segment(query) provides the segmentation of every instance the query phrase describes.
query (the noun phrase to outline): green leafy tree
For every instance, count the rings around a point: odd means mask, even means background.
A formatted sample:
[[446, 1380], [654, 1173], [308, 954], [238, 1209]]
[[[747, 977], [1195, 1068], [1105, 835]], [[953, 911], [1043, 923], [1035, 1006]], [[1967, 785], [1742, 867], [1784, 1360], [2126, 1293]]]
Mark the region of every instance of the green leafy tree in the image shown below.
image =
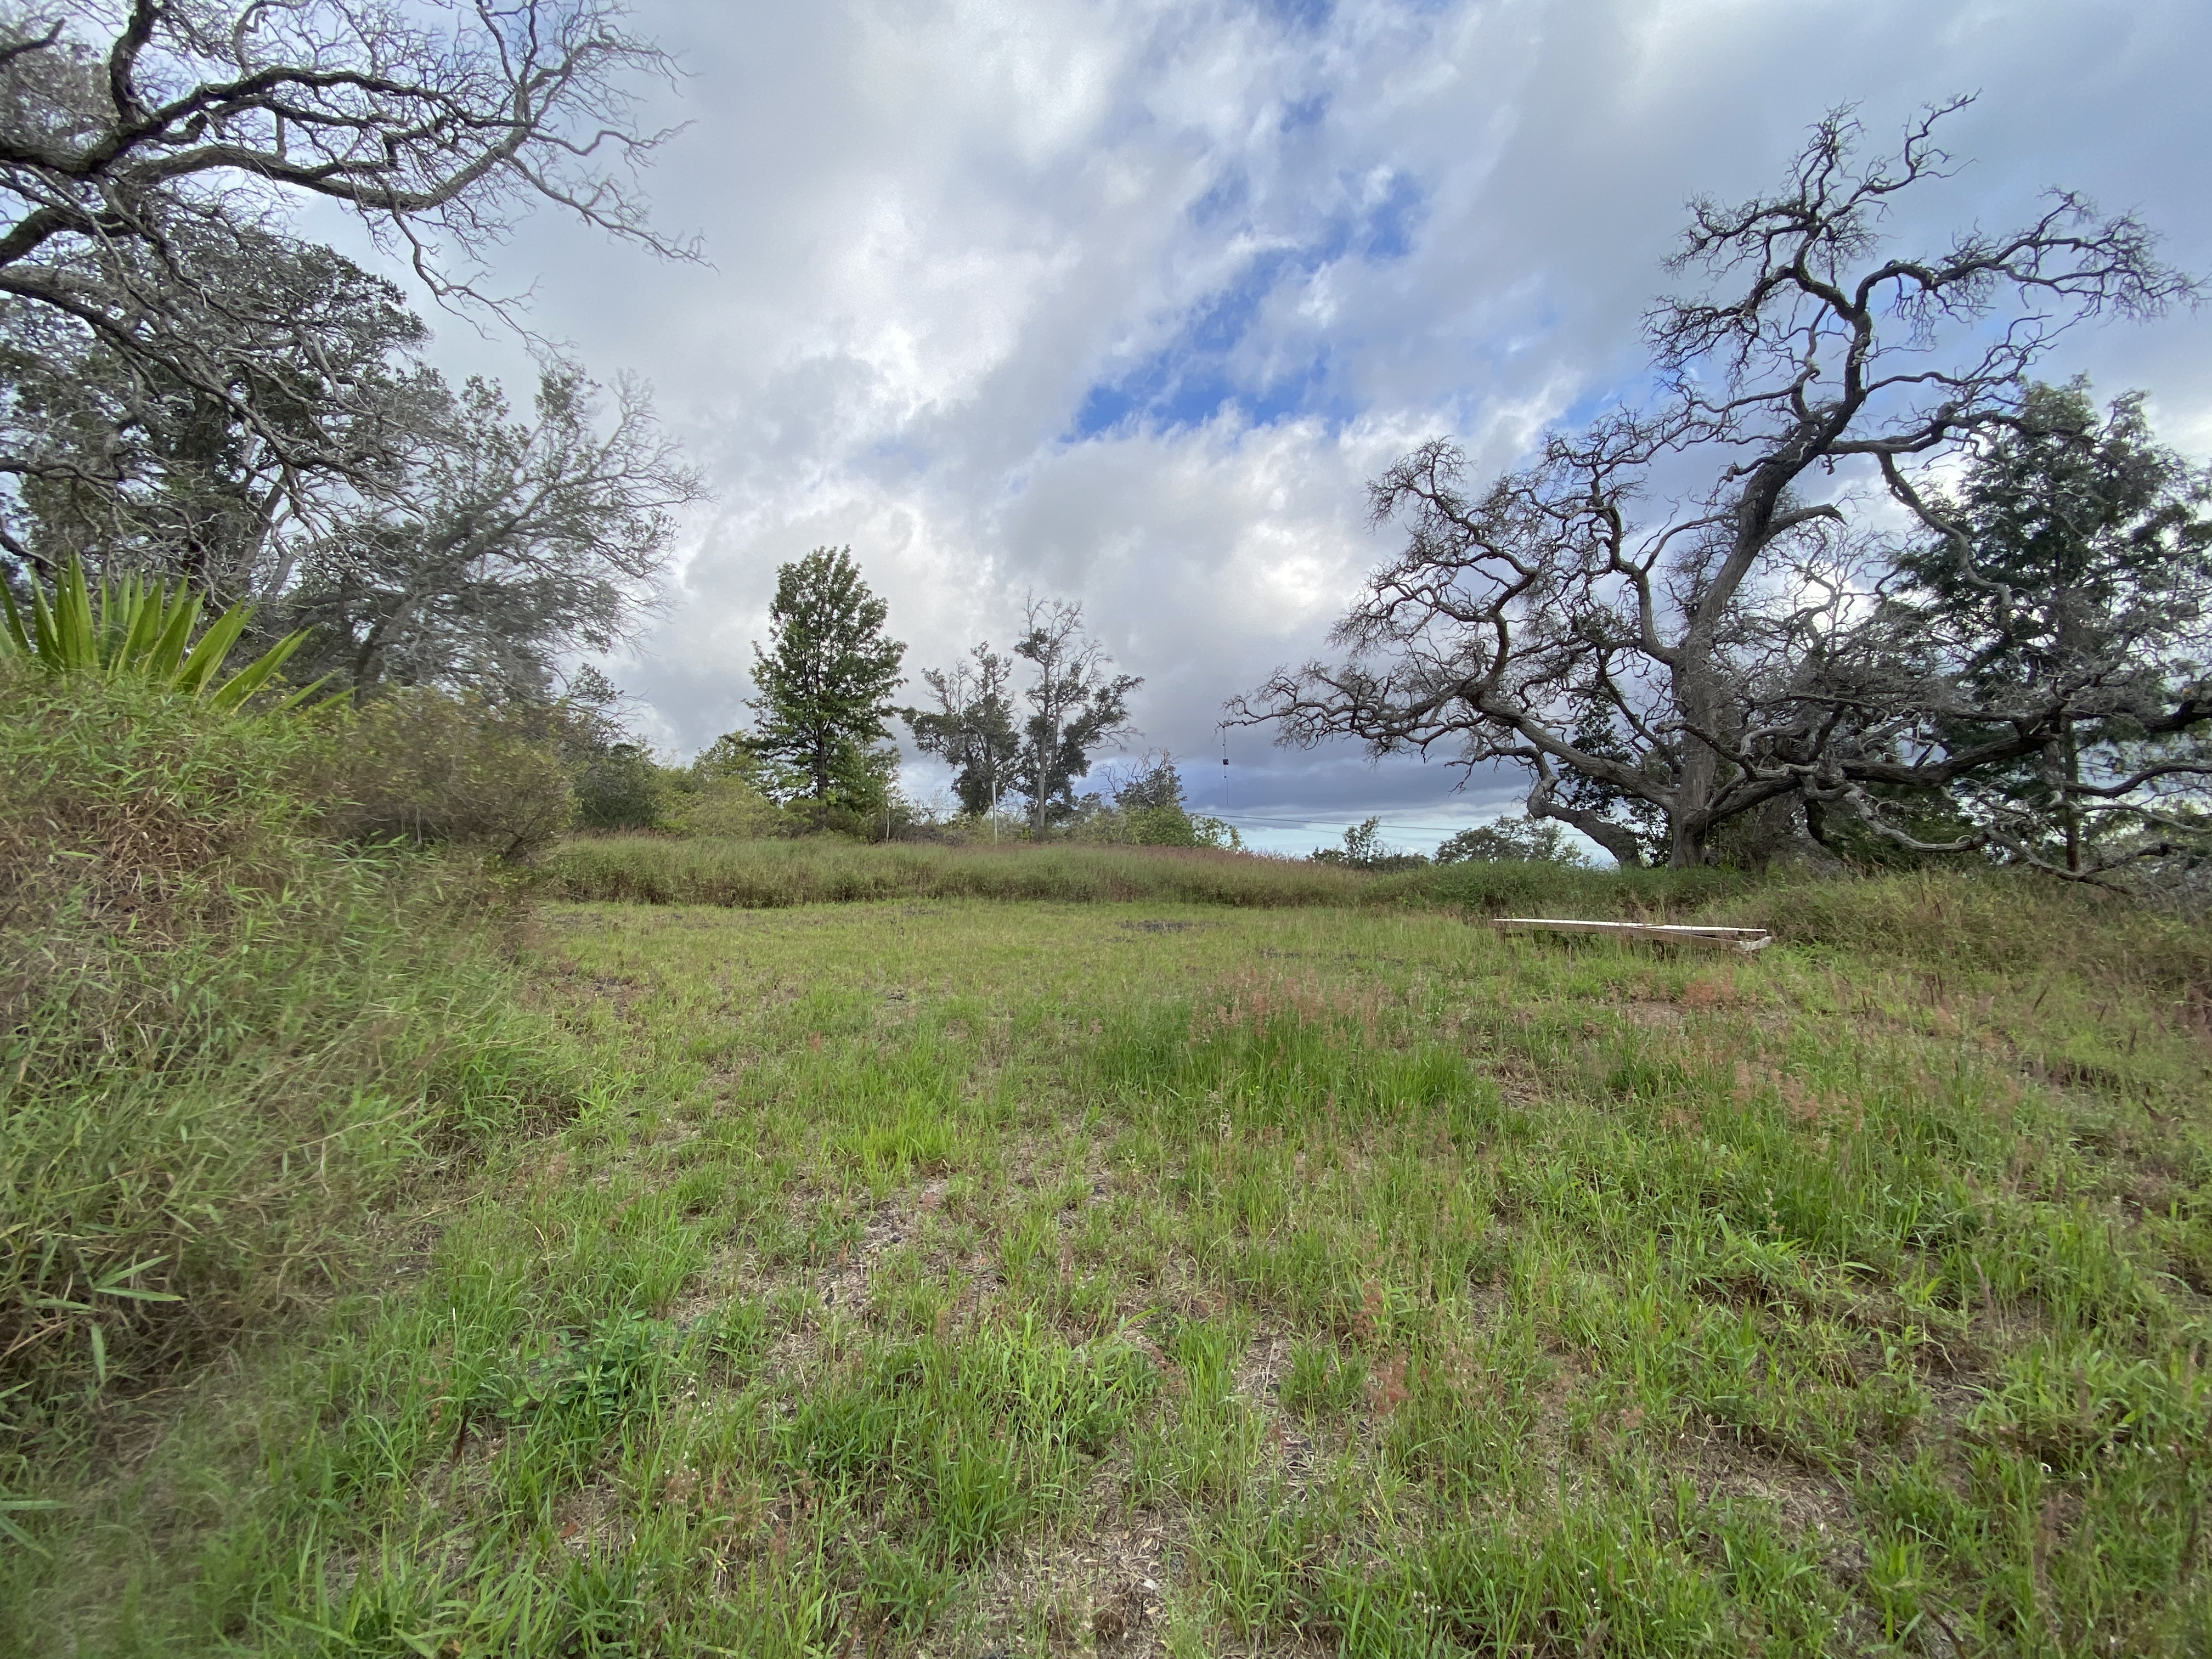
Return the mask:
[[1966, 840], [2074, 876], [2095, 875], [2160, 848], [2202, 842], [2207, 786], [2212, 784], [2212, 680], [2208, 680], [2205, 594], [2212, 591], [2212, 476], [2155, 441], [2138, 392], [2118, 398], [2100, 418], [2083, 381], [2028, 387], [2021, 421], [1979, 447], [1952, 501], [1937, 498], [1929, 513], [1948, 532], [1907, 552], [1891, 629], [1935, 659], [1958, 692], [1938, 708], [1929, 731], [1941, 751], [1969, 755], [1993, 744], [2010, 751], [2023, 730], [2039, 740], [1954, 785]]
[[973, 647], [967, 659], [949, 671], [927, 670], [921, 677], [939, 703], [935, 709], [903, 708], [899, 711], [922, 752], [939, 756], [955, 769], [953, 788], [964, 812], [979, 817], [996, 811], [1002, 795], [1012, 788], [1022, 743], [1009, 690], [1012, 663], [990, 649], [987, 641]]
[[625, 696], [599, 669], [586, 663], [569, 674], [563, 696], [548, 703], [515, 700], [543, 732], [561, 759], [573, 787], [576, 826], [591, 830], [647, 830], [662, 826], [672, 781], [653, 758], [649, 746], [629, 725]]
[[1241, 836], [1221, 818], [1190, 813], [1182, 780], [1171, 756], [1163, 753], [1156, 759], [1148, 755], [1115, 788], [1114, 806], [1127, 839], [1137, 845], [1242, 849]]
[[781, 799], [806, 798], [820, 805], [874, 812], [886, 799], [897, 750], [886, 745], [893, 708], [889, 696], [901, 683], [905, 645], [885, 636], [886, 605], [867, 588], [848, 549], [819, 548], [781, 568], [770, 613], [770, 643], [765, 650], [756, 641], [754, 681], [760, 695], [748, 704], [758, 723], [745, 744], [763, 762], [763, 777], [770, 794]]
[[1585, 866], [1589, 860], [1571, 842], [1563, 826], [1552, 820], [1509, 817], [1460, 830], [1440, 844], [1433, 859], [1437, 865], [1468, 862], [1534, 862], [1571, 867]]

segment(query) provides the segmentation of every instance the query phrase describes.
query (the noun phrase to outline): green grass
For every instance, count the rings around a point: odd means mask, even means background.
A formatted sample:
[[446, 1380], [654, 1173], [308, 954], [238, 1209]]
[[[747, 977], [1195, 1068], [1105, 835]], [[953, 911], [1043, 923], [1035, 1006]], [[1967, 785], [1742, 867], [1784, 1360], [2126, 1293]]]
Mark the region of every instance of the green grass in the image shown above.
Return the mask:
[[24, 1651], [600, 1655], [1334, 1651], [1358, 1654], [2201, 1654], [2212, 1617], [2203, 1523], [2212, 1483], [2212, 1395], [2203, 1370], [2212, 1274], [2212, 1058], [2193, 937], [2155, 918], [1990, 884], [1908, 879], [1778, 892], [1731, 884], [1698, 902], [1776, 921], [1785, 940], [1750, 962], [1494, 935], [1406, 892], [1354, 905], [913, 901], [774, 909], [581, 904], [550, 909], [534, 957], [539, 1003], [599, 1072], [572, 1121], [499, 1144], [381, 1294], [361, 1293], [198, 1381], [104, 1462], [54, 1468], [0, 1582], [1, 1630]]
[[616, 835], [573, 838], [547, 854], [544, 865], [553, 890], [568, 898], [775, 908], [809, 903], [893, 899], [984, 898], [1011, 901], [1121, 902], [1140, 899], [1186, 903], [1271, 906], [1353, 902], [1372, 882], [1360, 873], [1297, 861], [1206, 850], [1010, 844], [1001, 848], [859, 843], [826, 836], [794, 841], [750, 841]]
[[828, 836], [793, 842], [617, 835], [571, 838], [545, 856], [543, 879], [550, 894], [573, 900], [776, 908], [828, 902], [938, 899], [1438, 909], [1479, 916], [1529, 915], [1759, 925], [1796, 944], [1944, 969], [2034, 970], [2064, 939], [2075, 970], [2184, 995], [2212, 983], [2212, 932], [2197, 918], [2153, 911], [2100, 892], [1999, 872], [1929, 873], [1866, 879], [1760, 879], [1717, 869], [1586, 870], [1528, 863], [1458, 864], [1381, 876], [1301, 860], [1194, 849], [1015, 845], [1002, 848], [857, 843]]
[[[0, 663], [0, 758], [10, 786], [0, 801], [0, 1652], [69, 1650], [22, 1598], [42, 1581], [70, 1583], [87, 1557], [70, 1526], [108, 1471], [156, 1436], [180, 1447], [204, 1425], [183, 1397], [218, 1381], [251, 1341], [304, 1328], [341, 1286], [390, 1269], [395, 1241], [422, 1229], [411, 1212], [494, 1132], [514, 1133], [573, 1085], [546, 1021], [527, 1015], [471, 911], [485, 894], [469, 873], [410, 860], [350, 854], [313, 838], [286, 785], [304, 738], [293, 722], [241, 720], [126, 678], [35, 676]], [[228, 1446], [197, 1467], [222, 1479]]]
[[24, 1444], [65, 1437], [122, 1396], [166, 1383], [178, 1362], [202, 1358], [287, 1307], [317, 1299], [364, 1253], [363, 1218], [376, 1203], [491, 1123], [507, 1124], [545, 1079], [540, 1036], [515, 1016], [509, 981], [479, 953], [449, 957], [439, 945], [466, 939], [467, 880], [414, 861], [346, 855], [311, 838], [283, 786], [301, 738], [286, 721], [243, 721], [128, 680], [32, 678], [17, 667], [0, 679], [8, 714], [0, 749], [11, 784], [0, 809], [0, 1491], [15, 1484], [5, 1465]]

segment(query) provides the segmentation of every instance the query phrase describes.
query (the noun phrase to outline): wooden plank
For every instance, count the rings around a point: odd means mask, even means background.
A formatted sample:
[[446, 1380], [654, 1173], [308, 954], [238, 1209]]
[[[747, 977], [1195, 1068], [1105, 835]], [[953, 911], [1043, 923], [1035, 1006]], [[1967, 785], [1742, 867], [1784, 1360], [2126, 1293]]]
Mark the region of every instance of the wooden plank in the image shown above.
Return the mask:
[[1771, 933], [1761, 928], [1651, 924], [1561, 919], [1522, 917], [1494, 919], [1491, 925], [1498, 931], [1581, 933], [1658, 942], [1704, 945], [1733, 948], [1747, 955], [1765, 948], [1772, 942]]

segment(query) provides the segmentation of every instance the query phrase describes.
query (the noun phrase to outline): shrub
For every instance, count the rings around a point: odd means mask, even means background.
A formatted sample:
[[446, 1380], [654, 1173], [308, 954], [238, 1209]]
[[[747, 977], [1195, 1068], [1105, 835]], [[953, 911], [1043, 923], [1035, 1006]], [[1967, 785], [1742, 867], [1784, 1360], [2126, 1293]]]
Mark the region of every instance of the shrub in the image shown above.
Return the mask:
[[1555, 821], [1533, 819], [1524, 816], [1501, 817], [1491, 823], [1463, 829], [1442, 842], [1433, 858], [1438, 866], [1469, 862], [1530, 862], [1571, 867], [1584, 867], [1590, 862], [1570, 841], [1564, 828]]
[[586, 759], [574, 775], [574, 823], [580, 828], [598, 830], [643, 830], [663, 827], [668, 792], [661, 769], [641, 745], [626, 742], [615, 744]]
[[204, 599], [180, 580], [173, 592], [166, 579], [127, 574], [118, 583], [88, 584], [81, 561], [73, 556], [63, 565], [52, 597], [33, 582], [27, 617], [4, 581], [0, 581], [0, 659], [13, 659], [53, 673], [131, 679], [207, 702], [218, 710], [235, 711], [276, 683], [276, 676], [307, 636], [296, 632], [279, 641], [246, 665], [226, 675], [229, 655], [252, 617], [252, 605], [232, 605], [200, 630]]
[[448, 846], [512, 860], [538, 851], [569, 826], [575, 796], [556, 753], [522, 717], [501, 713], [477, 701], [427, 688], [405, 688], [361, 708], [331, 710], [318, 720], [316, 737], [290, 781], [317, 805], [317, 823], [323, 832], [343, 842]]
[[735, 775], [714, 778], [672, 796], [665, 817], [666, 827], [680, 835], [737, 840], [769, 839], [793, 833], [794, 826], [781, 811], [747, 779]]
[[1340, 865], [1375, 873], [1395, 873], [1425, 867], [1431, 861], [1425, 855], [1387, 846], [1380, 839], [1379, 817], [1371, 817], [1346, 830], [1342, 848], [1316, 849], [1310, 856], [1312, 862]]

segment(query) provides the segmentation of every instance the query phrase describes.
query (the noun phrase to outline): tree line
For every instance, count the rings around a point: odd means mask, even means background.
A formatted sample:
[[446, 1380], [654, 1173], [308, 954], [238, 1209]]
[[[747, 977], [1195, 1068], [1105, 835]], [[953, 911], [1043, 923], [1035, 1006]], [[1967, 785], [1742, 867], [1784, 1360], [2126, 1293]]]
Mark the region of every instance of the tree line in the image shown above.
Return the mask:
[[949, 668], [921, 671], [930, 702], [921, 706], [896, 703], [908, 647], [888, 635], [888, 605], [868, 588], [848, 548], [822, 548], [780, 568], [769, 612], [769, 643], [754, 645], [752, 726], [717, 739], [698, 763], [714, 779], [739, 781], [784, 808], [803, 805], [817, 822], [859, 825], [897, 817], [896, 720], [905, 724], [918, 749], [946, 763], [961, 814], [996, 831], [1002, 822], [1031, 837], [1080, 830], [1175, 845], [1232, 844], [1236, 833], [1217, 821], [1190, 816], [1173, 757], [1161, 755], [1105, 781], [1110, 794], [1078, 793], [1098, 757], [1136, 736], [1128, 702], [1142, 678], [1122, 673], [1084, 622], [1080, 604], [1033, 597], [1024, 604], [1023, 626], [1005, 654], [981, 641]]
[[[2149, 228], [2061, 191], [2019, 227], [1901, 246], [1896, 210], [1957, 171], [1937, 137], [1959, 101], [1928, 111], [1879, 154], [1848, 110], [1822, 119], [1777, 188], [1738, 204], [1698, 198], [1670, 270], [1689, 282], [1646, 315], [1654, 390], [1486, 482], [1448, 438], [1422, 445], [1370, 483], [1370, 517], [1407, 537], [1334, 629], [1335, 657], [1282, 667], [1229, 710], [1295, 745], [1336, 739], [1526, 774], [1531, 819], [1570, 827], [1626, 864], [1991, 857], [2080, 881], [2201, 880], [2212, 864], [2212, 477], [2158, 440], [2140, 393], [2097, 404], [2087, 384], [2043, 379], [2051, 353], [2082, 324], [2157, 316], [2203, 297], [2198, 280], [2159, 260]], [[429, 331], [395, 285], [293, 228], [301, 202], [349, 210], [447, 307], [514, 321], [484, 272], [519, 215], [547, 205], [672, 259], [693, 252], [653, 230], [632, 179], [664, 137], [638, 122], [635, 84], [671, 67], [611, 0], [127, 3], [110, 12], [15, 8], [0, 16], [0, 573], [11, 596], [60, 591], [69, 571], [177, 583], [222, 609], [250, 604], [244, 640], [361, 703], [429, 687], [544, 724], [613, 787], [651, 764], [605, 683], [563, 668], [635, 633], [699, 482], [658, 428], [645, 390], [544, 350], [526, 400], [483, 378], [453, 386], [423, 361]], [[1013, 641], [922, 672], [923, 704], [895, 705], [904, 658], [848, 554], [823, 549], [780, 571], [749, 732], [726, 738], [700, 763], [780, 802], [866, 817], [890, 793], [892, 720], [950, 768], [963, 811], [1048, 834], [1098, 810], [1079, 781], [1130, 736], [1133, 692], [1070, 603], [1033, 600]]]

